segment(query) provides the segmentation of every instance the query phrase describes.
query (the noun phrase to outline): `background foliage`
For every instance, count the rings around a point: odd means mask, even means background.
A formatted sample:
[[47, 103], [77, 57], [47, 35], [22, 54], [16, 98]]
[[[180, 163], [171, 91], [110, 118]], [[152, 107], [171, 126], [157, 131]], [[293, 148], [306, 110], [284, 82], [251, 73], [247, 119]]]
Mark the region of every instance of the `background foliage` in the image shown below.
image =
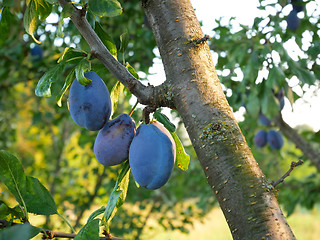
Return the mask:
[[[39, 79], [49, 70], [57, 65], [57, 61], [66, 47], [73, 47], [89, 52], [89, 47], [68, 18], [61, 20], [62, 8], [54, 5], [50, 17], [38, 23], [35, 33], [35, 38], [41, 41], [40, 46], [43, 52], [43, 58], [39, 59], [31, 54], [31, 50], [36, 44], [31, 36], [26, 33], [24, 25], [24, 15], [27, 7], [24, 0], [0, 1], [0, 148], [12, 153], [21, 160], [26, 175], [38, 178], [51, 193], [60, 212], [70, 219], [72, 225], [78, 230], [85, 224], [88, 216], [95, 210], [106, 204], [116, 181], [120, 167], [104, 167], [98, 163], [93, 154], [93, 144], [97, 133], [81, 129], [74, 124], [67, 109], [67, 95], [62, 98], [62, 108], [56, 104], [56, 98], [64, 84], [64, 79], [75, 65], [68, 65], [61, 78], [51, 85], [52, 97], [42, 98], [35, 96], [35, 90]], [[239, 124], [262, 170], [270, 180], [277, 180], [289, 167], [292, 160], [303, 159], [307, 163], [295, 170], [294, 175], [279, 187], [279, 200], [289, 215], [295, 210], [298, 204], [311, 210], [319, 201], [319, 175], [316, 169], [290, 139], [285, 139], [284, 147], [278, 152], [269, 147], [257, 148], [253, 143], [254, 134], [261, 129], [278, 129], [275, 125], [265, 126], [258, 121], [260, 111], [270, 119], [274, 119], [280, 110], [280, 104], [275, 94], [284, 88], [287, 103], [292, 104], [303, 96], [304, 92], [312, 86], [318, 87], [320, 71], [319, 6], [314, 0], [304, 1], [305, 9], [299, 16], [302, 22], [296, 32], [286, 28], [287, 9], [292, 7], [287, 0], [273, 1], [260, 1], [261, 17], [256, 18], [253, 26], [244, 26], [234, 27], [235, 19], [230, 19], [227, 25], [223, 20], [217, 20], [217, 26], [209, 43], [217, 60], [216, 67], [230, 104], [234, 111], [246, 109], [243, 120]], [[170, 180], [163, 188], [153, 191], [137, 188], [131, 176], [126, 202], [116, 215], [110, 227], [113, 235], [135, 239], [140, 238], [143, 232], [154, 227], [166, 229], [176, 229], [187, 232], [187, 226], [197, 219], [201, 219], [217, 204], [206, 181], [178, 113], [171, 110], [171, 117], [178, 127], [177, 132], [191, 158], [189, 169], [185, 172], [176, 167]], [[95, 18], [90, 11], [87, 15], [90, 24], [106, 38], [112, 40], [118, 50], [118, 59], [130, 63], [146, 84], [149, 71], [155, 57], [154, 51], [156, 45], [139, 0], [120, 1], [124, 14], [110, 18]], [[111, 90], [117, 80], [96, 60], [92, 58], [92, 69], [97, 72]], [[314, 132], [309, 126], [301, 126], [297, 130], [315, 149], [319, 149], [319, 132]], [[44, 219], [37, 218], [38, 225], [45, 228], [66, 231], [67, 227], [53, 216], [49, 216]], [[124, 112], [129, 114], [131, 94], [125, 90], [120, 96], [114, 117]], [[1, 203], [14, 207], [16, 203], [2, 183], [0, 183], [1, 193], [0, 197]], [[295, 44], [301, 53], [293, 56], [287, 46], [288, 42]], [[120, 50], [123, 43], [124, 33], [128, 35], [128, 47], [122, 54]], [[132, 116], [138, 123], [141, 118], [141, 110], [137, 109]], [[296, 84], [302, 91], [294, 91], [292, 82], [298, 80]], [[158, 223], [155, 227], [152, 222]]]

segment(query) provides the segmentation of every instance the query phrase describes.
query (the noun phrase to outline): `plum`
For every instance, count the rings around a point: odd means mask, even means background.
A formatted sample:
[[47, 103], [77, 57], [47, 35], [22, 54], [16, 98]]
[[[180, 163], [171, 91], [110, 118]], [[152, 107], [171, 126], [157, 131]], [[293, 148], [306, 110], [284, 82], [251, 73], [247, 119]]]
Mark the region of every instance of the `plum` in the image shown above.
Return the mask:
[[275, 95], [279, 101], [280, 106], [280, 110], [281, 110], [284, 108], [285, 102], [285, 98], [284, 100], [285, 93], [283, 88], [281, 88]]
[[259, 116], [258, 118], [261, 123], [262, 124], [266, 126], [271, 126], [271, 121], [261, 112], [260, 111]]
[[163, 186], [167, 182], [171, 175], [173, 169], [175, 158], [175, 146], [166, 133], [165, 133], [159, 128], [157, 123], [152, 123], [147, 125], [143, 124], [139, 126], [130, 146], [129, 153], [129, 162], [133, 176], [137, 183], [141, 186], [147, 189], [157, 189]]
[[111, 112], [111, 101], [109, 92], [103, 80], [99, 77], [97, 73], [91, 71], [84, 74], [84, 76], [93, 81], [87, 85], [83, 85], [78, 82], [77, 79], [74, 80], [70, 88], [69, 97], [69, 110], [72, 118], [76, 124], [89, 130], [94, 131], [100, 130], [105, 124], [109, 120]]
[[129, 148], [136, 131], [135, 121], [127, 114], [121, 114], [116, 118], [106, 124], [99, 132], [96, 138], [94, 145], [94, 152], [97, 159], [100, 163], [106, 166], [110, 166], [117, 165], [123, 162], [128, 158], [129, 152]]
[[267, 134], [267, 140], [271, 148], [278, 150], [281, 149], [284, 143], [284, 141], [281, 132], [274, 130], [269, 130]]
[[254, 142], [256, 146], [261, 148], [264, 147], [267, 143], [267, 132], [265, 130], [261, 130], [257, 132], [254, 138]]
[[162, 124], [157, 121], [153, 121], [151, 124], [155, 125], [158, 128], [164, 133], [168, 136], [173, 146], [174, 154], [174, 162], [176, 158], [176, 147], [175, 142], [171, 134], [170, 133]]
[[293, 9], [289, 14], [286, 21], [287, 21], [287, 28], [293, 31], [297, 30], [299, 28], [300, 24], [300, 19], [297, 15], [297, 11]]
[[32, 47], [30, 52], [32, 56], [34, 61], [37, 62], [41, 60], [43, 56], [43, 51], [41, 47], [37, 45], [36, 44], [33, 48]]

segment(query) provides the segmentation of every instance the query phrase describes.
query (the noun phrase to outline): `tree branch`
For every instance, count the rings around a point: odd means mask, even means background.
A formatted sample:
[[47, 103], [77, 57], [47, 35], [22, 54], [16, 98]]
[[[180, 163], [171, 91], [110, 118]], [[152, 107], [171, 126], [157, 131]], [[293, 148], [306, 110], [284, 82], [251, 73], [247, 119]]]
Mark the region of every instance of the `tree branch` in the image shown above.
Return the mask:
[[[76, 236], [76, 234], [72, 234], [68, 233], [54, 231], [52, 230], [42, 229], [41, 233], [44, 234], [43, 239], [47, 239], [60, 238], [74, 239]], [[0, 229], [3, 229], [7, 227], [8, 226], [17, 225], [21, 225], [21, 223], [12, 223], [3, 219], [0, 219]], [[121, 238], [113, 237], [109, 234], [107, 233], [103, 233], [107, 236], [101, 237], [99, 237], [99, 240], [127, 240]]]
[[[168, 97], [168, 93], [170, 90], [169, 86], [165, 83], [159, 86], [145, 86], [128, 71], [126, 67], [119, 62], [108, 50], [93, 29], [92, 29], [85, 16], [83, 9], [79, 9], [74, 6], [74, 11], [71, 17], [72, 21], [91, 48], [92, 52], [115, 77], [133, 94], [137, 97], [138, 101], [142, 104], [148, 105], [156, 107], [167, 107], [174, 108], [173, 101]], [[63, 7], [70, 0], [58, 0], [58, 3]]]
[[291, 164], [290, 168], [279, 180], [275, 181], [272, 182], [273, 187], [275, 188], [276, 186], [284, 181], [286, 177], [288, 177], [290, 174], [294, 169], [296, 167], [303, 164], [304, 162], [301, 160], [297, 161], [299, 162], [291, 162]]
[[275, 124], [280, 128], [281, 132], [297, 146], [319, 171], [320, 171], [320, 154], [313, 148], [311, 144], [304, 139], [298, 132], [287, 124], [283, 119], [281, 114], [281, 112], [275, 120]]

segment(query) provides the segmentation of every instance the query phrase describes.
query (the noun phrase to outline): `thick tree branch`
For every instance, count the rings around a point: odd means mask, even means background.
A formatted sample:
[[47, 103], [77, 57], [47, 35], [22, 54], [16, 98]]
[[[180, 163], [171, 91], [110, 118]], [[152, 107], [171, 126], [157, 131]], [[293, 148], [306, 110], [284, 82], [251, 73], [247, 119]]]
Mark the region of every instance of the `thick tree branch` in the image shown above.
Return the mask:
[[[170, 88], [166, 83], [156, 87], [152, 86], [145, 86], [128, 71], [126, 67], [121, 64], [107, 49], [93, 29], [92, 29], [85, 16], [83, 9], [79, 9], [74, 6], [74, 12], [71, 18], [72, 21], [91, 48], [91, 49], [94, 54], [115, 77], [133, 94], [137, 97], [138, 101], [142, 104], [148, 105], [156, 107], [167, 107], [174, 108], [173, 102], [169, 96]], [[70, 1], [67, 0], [58, 0], [59, 4], [63, 7], [63, 6]]]
[[283, 119], [281, 114], [280, 113], [276, 119], [275, 118], [275, 123], [280, 129], [283, 134], [289, 139], [296, 144], [296, 145], [312, 163], [320, 172], [320, 154], [313, 148], [311, 144], [304, 139], [298, 132], [287, 124]]
[[[44, 234], [43, 239], [47, 239], [60, 238], [74, 239], [76, 236], [76, 234], [72, 234], [68, 233], [54, 231], [52, 230], [42, 229], [41, 233]], [[19, 225], [21, 223], [12, 223], [3, 219], [0, 219], [0, 229], [3, 229], [9, 226], [15, 225]], [[107, 233], [103, 233], [107, 236], [101, 237], [99, 237], [99, 240], [127, 240], [121, 238], [113, 237], [109, 234]]]

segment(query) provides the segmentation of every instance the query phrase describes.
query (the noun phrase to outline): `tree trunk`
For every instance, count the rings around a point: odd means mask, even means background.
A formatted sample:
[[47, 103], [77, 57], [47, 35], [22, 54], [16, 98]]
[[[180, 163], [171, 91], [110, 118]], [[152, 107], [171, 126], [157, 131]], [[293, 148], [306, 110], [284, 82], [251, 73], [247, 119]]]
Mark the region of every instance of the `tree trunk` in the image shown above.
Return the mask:
[[148, 0], [142, 2], [156, 39], [165, 69], [168, 86], [175, 105], [182, 118], [197, 155], [200, 161], [208, 182], [216, 196], [225, 216], [234, 239], [296, 239], [281, 211], [272, 187], [261, 171], [250, 150], [229, 106], [216, 73], [209, 48], [205, 41], [194, 41], [204, 37], [193, 8], [189, 0]]

